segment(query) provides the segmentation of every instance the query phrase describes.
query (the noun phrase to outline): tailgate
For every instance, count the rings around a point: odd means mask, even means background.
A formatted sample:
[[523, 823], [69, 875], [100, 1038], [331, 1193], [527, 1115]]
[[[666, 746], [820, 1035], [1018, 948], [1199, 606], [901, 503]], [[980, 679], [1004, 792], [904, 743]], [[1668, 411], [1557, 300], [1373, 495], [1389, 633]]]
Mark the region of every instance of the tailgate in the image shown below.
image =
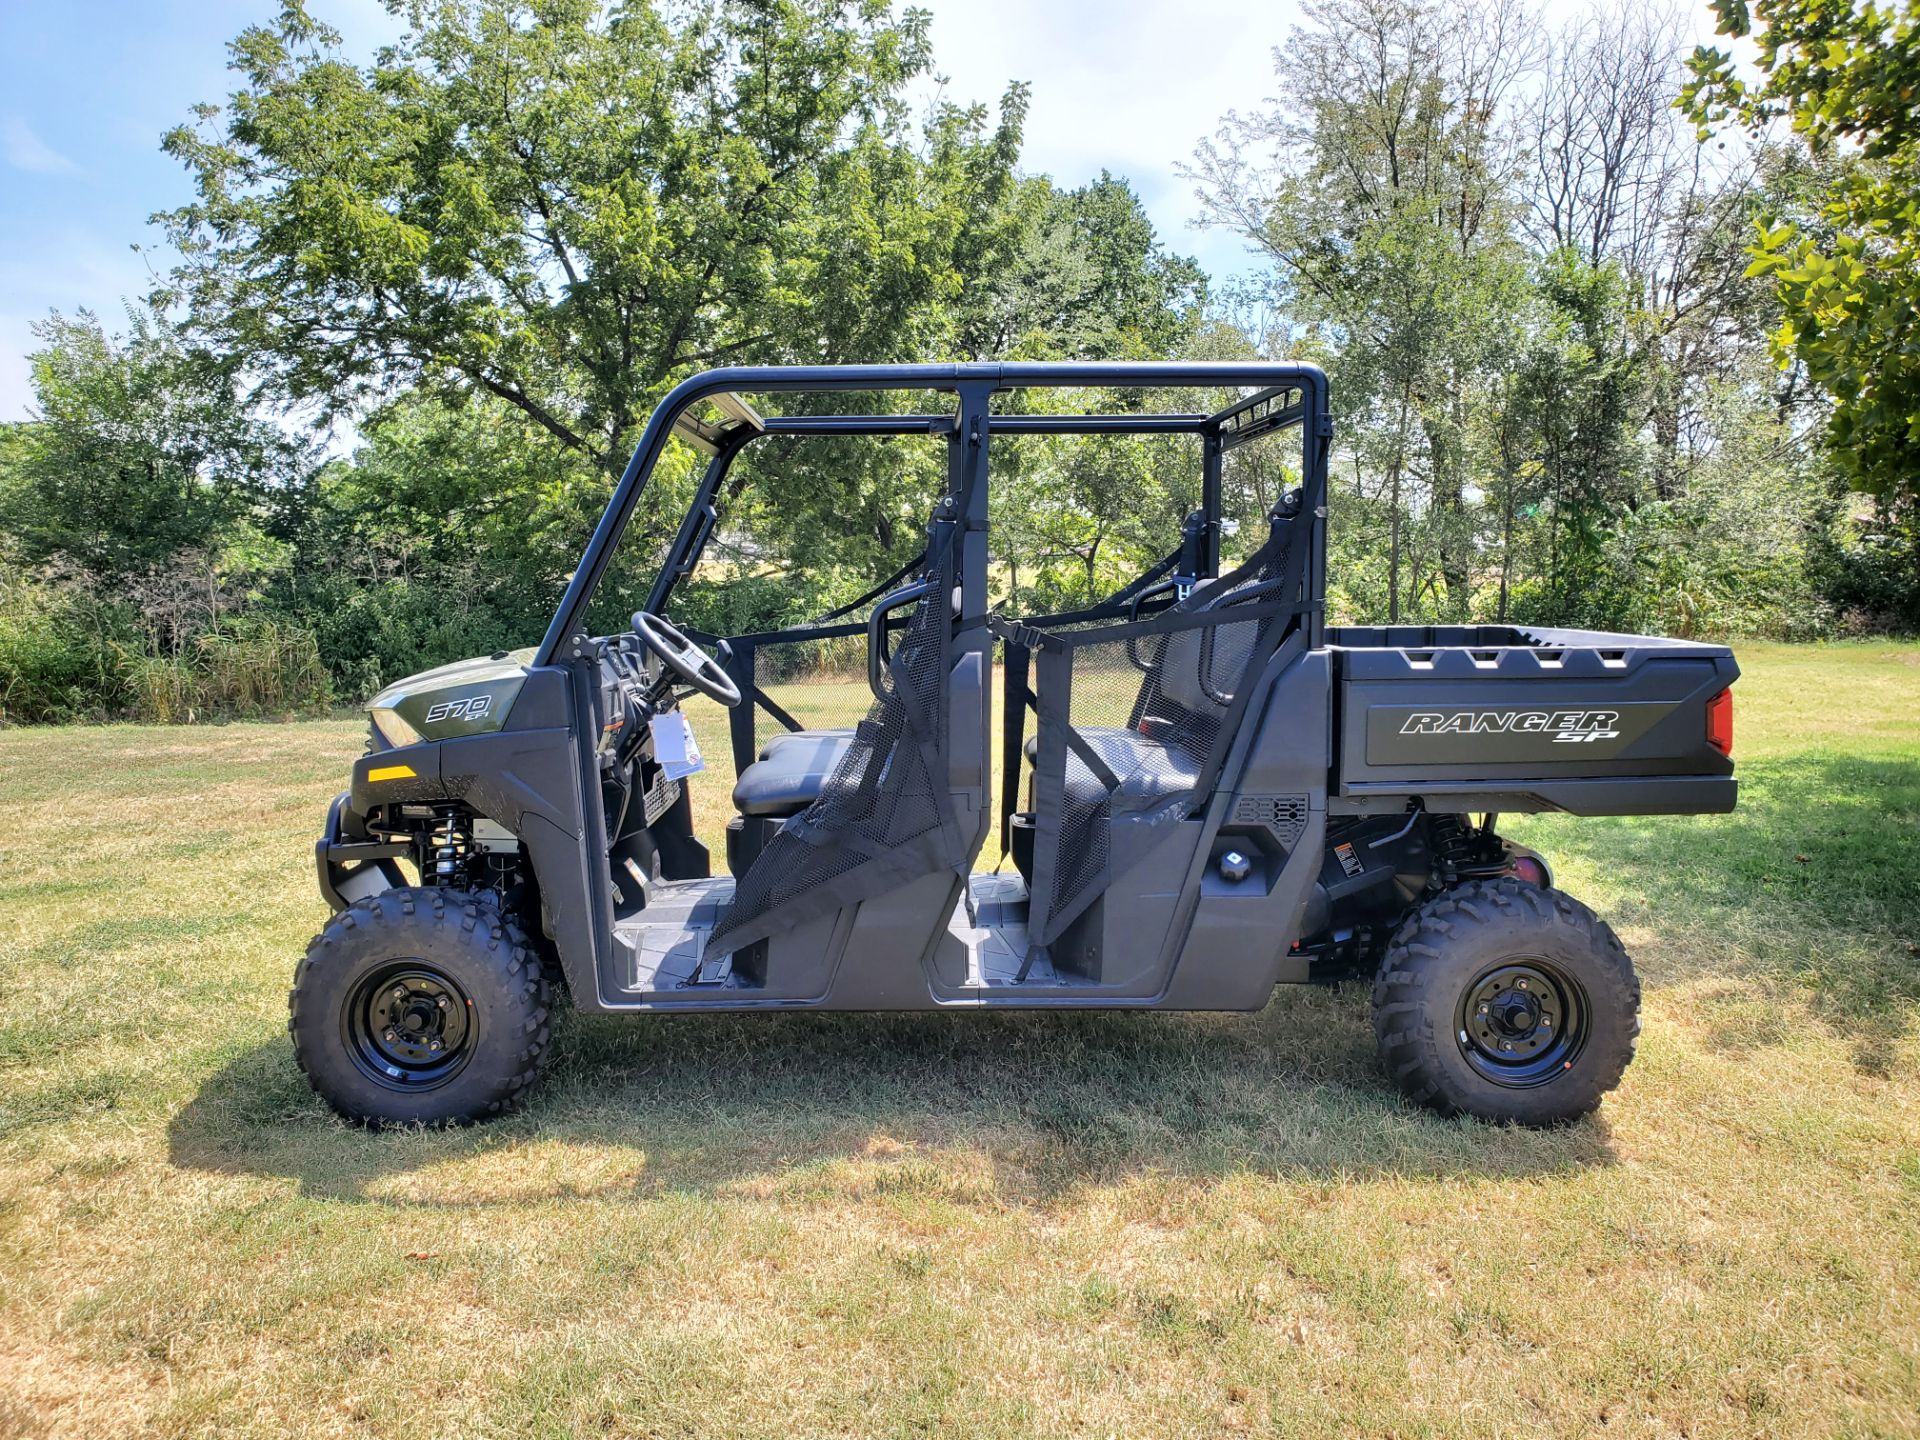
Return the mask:
[[1577, 814], [1724, 813], [1735, 806], [1733, 762], [1708, 739], [1708, 702], [1734, 682], [1739, 669], [1726, 646], [1582, 631], [1533, 629], [1510, 632], [1526, 642], [1506, 645], [1335, 646], [1340, 703], [1335, 795], [1397, 807], [1416, 795], [1431, 810], [1561, 810]]

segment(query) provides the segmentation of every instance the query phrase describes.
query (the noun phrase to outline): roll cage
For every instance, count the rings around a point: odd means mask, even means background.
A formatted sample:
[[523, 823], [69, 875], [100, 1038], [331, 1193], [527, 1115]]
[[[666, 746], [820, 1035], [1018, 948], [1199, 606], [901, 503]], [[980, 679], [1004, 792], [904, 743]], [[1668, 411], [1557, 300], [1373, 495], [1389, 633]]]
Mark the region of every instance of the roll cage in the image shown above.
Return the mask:
[[[988, 455], [993, 436], [1100, 436], [1193, 435], [1202, 441], [1201, 504], [1186, 526], [1180, 550], [1139, 582], [1090, 610], [1046, 620], [1095, 619], [1119, 613], [1114, 604], [1138, 606], [1141, 589], [1169, 571], [1182, 587], [1220, 574], [1223, 465], [1227, 452], [1268, 434], [1298, 425], [1303, 494], [1324, 498], [1327, 451], [1332, 431], [1326, 375], [1311, 364], [1259, 362], [1036, 362], [971, 364], [723, 368], [695, 376], [675, 387], [654, 411], [537, 650], [535, 664], [552, 664], [576, 634], [670, 436], [676, 435], [710, 457], [646, 602], [647, 611], [663, 615], [678, 583], [694, 571], [720, 520], [717, 503], [730, 468], [747, 446], [767, 436], [931, 436], [949, 445], [944, 502], [960, 526], [960, 614], [979, 618], [988, 610]], [[888, 592], [912, 573], [920, 556], [865, 595], [814, 624], [749, 635], [703, 638], [723, 644], [723, 659], [747, 701], [732, 713], [731, 739], [737, 765], [752, 758], [756, 705], [789, 730], [800, 728], [754, 681], [754, 651], [762, 645], [870, 634], [879, 653]], [[1040, 389], [1247, 391], [1241, 398], [1216, 411], [1043, 414], [995, 412], [992, 399], [1003, 392]], [[761, 415], [745, 397], [784, 394], [871, 394], [920, 390], [953, 396], [955, 406], [945, 413]], [[1308, 529], [1304, 592], [1308, 645], [1323, 642], [1325, 507], [1316, 500]], [[862, 604], [882, 602], [870, 620], [837, 622]], [[718, 421], [698, 417], [707, 404], [722, 414]]]

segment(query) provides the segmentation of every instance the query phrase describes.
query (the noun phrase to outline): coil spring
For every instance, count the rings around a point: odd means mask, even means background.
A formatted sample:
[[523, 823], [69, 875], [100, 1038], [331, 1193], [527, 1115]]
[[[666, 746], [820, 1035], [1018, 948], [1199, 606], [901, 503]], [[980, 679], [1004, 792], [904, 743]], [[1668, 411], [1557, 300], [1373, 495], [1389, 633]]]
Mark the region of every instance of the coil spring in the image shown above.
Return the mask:
[[1463, 869], [1473, 868], [1473, 845], [1458, 816], [1450, 814], [1441, 814], [1430, 817], [1428, 829], [1429, 841], [1434, 865], [1445, 887], [1457, 883]]
[[469, 850], [467, 839], [454, 813], [448, 812], [438, 832], [434, 866], [435, 882], [442, 885], [457, 883]]

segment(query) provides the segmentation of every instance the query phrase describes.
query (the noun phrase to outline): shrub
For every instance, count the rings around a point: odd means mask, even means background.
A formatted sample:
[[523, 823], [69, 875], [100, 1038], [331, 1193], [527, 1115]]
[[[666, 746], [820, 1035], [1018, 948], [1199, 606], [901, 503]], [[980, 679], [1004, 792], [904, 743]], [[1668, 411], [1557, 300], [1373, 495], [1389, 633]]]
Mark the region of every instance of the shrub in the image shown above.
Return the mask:
[[179, 654], [156, 655], [148, 649], [127, 606], [100, 598], [84, 586], [31, 578], [0, 580], [0, 723], [60, 723], [121, 718], [158, 724], [243, 716], [313, 713], [331, 704], [331, 686], [313, 634], [302, 626], [272, 616], [245, 616], [188, 638]]
[[100, 601], [79, 587], [63, 587], [17, 577], [0, 579], [0, 723], [57, 723], [108, 716], [126, 699], [120, 647], [133, 637], [131, 618], [123, 609]]
[[315, 713], [331, 704], [331, 684], [312, 633], [297, 625], [274, 619], [257, 619], [195, 637], [187, 653], [173, 658], [127, 653], [122, 662], [131, 718], [148, 723], [187, 723], [217, 717]]

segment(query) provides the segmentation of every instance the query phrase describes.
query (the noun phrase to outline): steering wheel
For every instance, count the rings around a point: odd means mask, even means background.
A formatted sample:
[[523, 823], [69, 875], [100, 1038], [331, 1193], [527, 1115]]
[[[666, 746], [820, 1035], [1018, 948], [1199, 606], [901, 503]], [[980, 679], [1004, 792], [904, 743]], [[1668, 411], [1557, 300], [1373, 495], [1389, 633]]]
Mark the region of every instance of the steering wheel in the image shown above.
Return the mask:
[[718, 661], [665, 619], [642, 610], [632, 614], [632, 629], [640, 640], [677, 677], [700, 692], [730, 708], [739, 705], [742, 699], [740, 690]]

